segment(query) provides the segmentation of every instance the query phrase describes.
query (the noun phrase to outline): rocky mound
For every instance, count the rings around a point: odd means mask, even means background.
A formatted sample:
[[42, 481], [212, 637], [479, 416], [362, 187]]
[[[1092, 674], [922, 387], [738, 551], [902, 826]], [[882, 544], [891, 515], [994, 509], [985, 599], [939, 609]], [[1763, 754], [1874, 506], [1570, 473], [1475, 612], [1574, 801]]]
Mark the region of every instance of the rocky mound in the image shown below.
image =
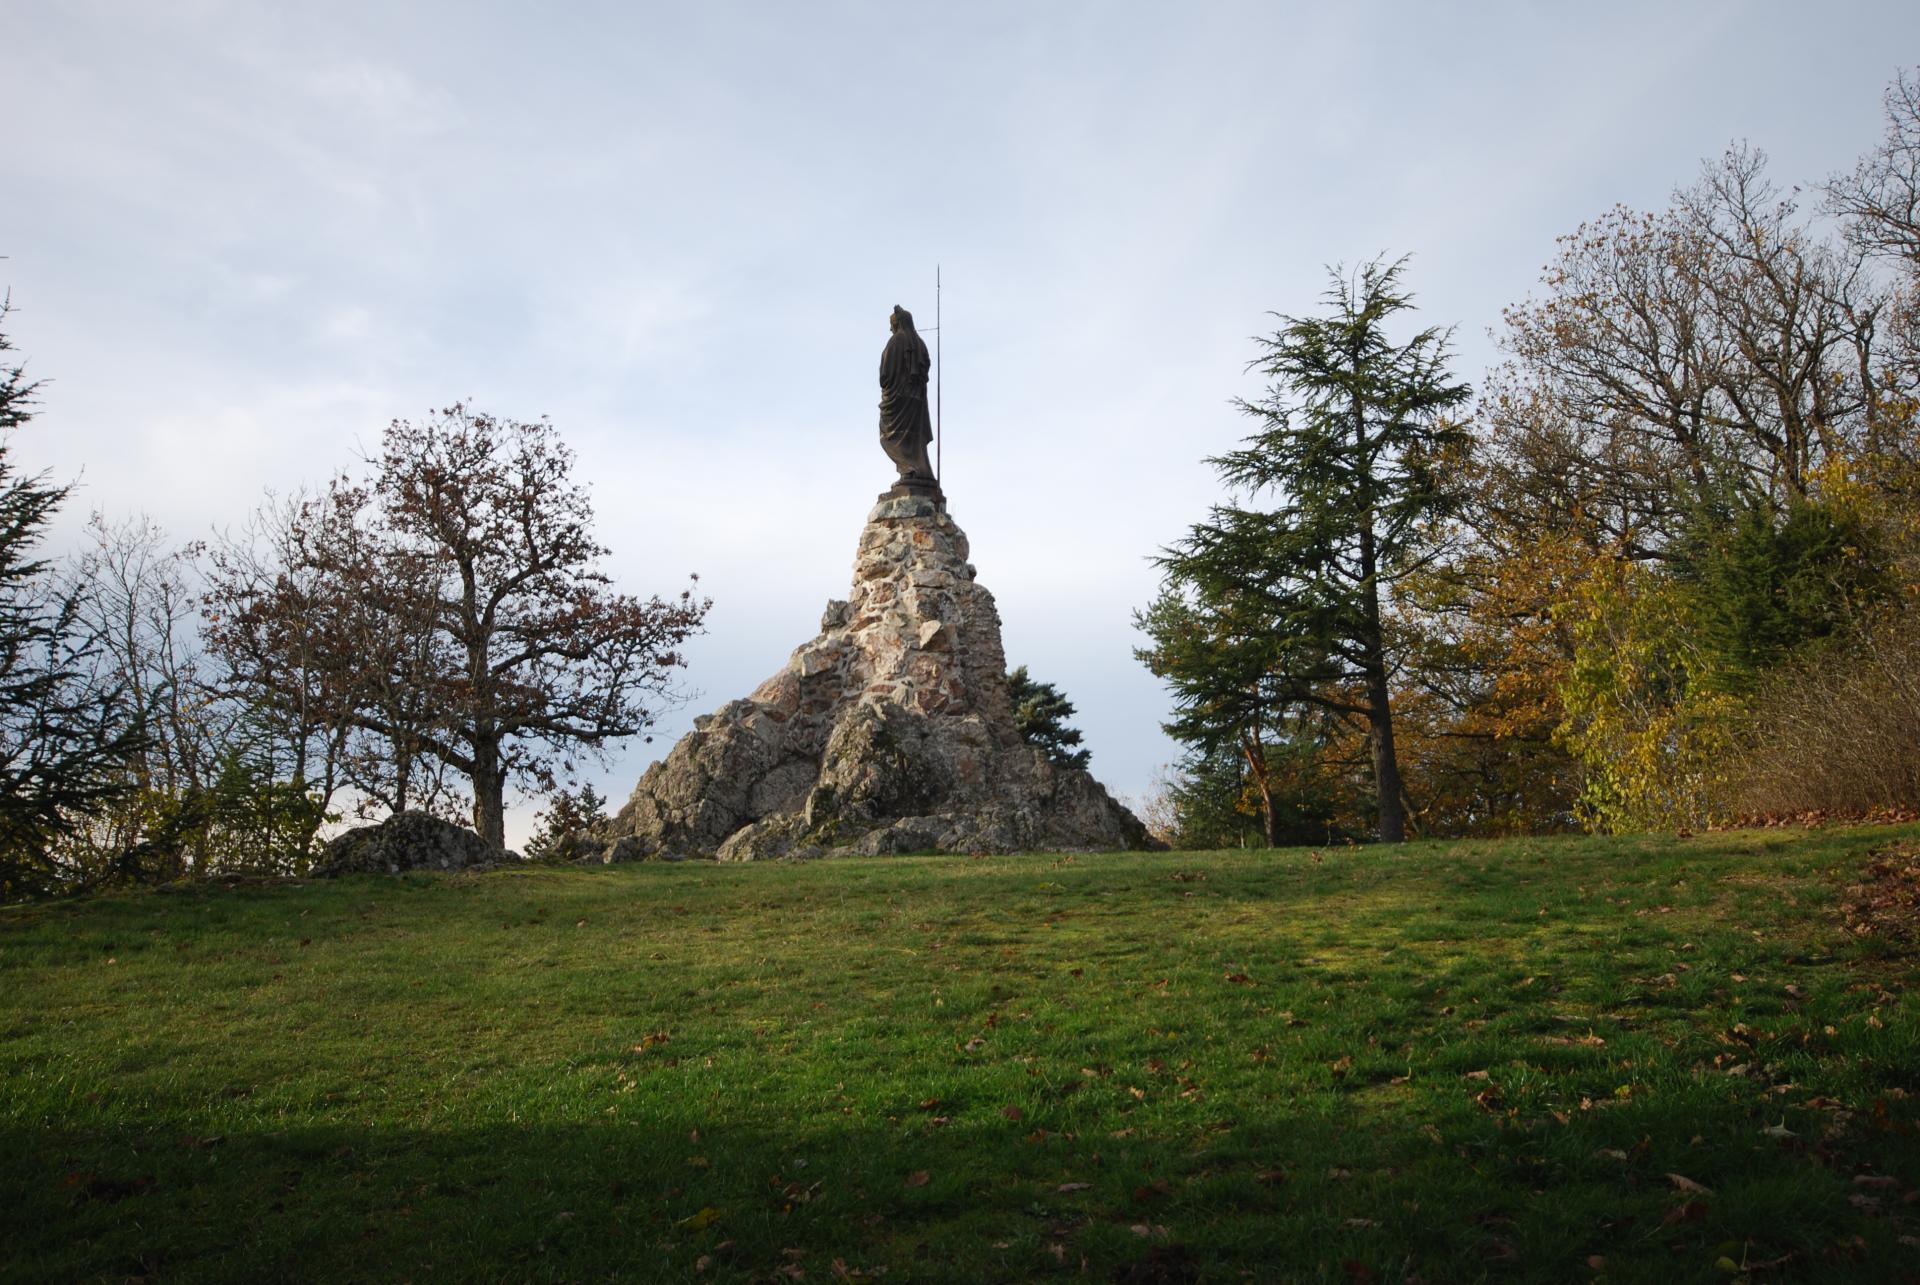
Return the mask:
[[818, 636], [795, 651], [785, 667], [750, 695], [702, 718], [663, 760], [648, 769], [620, 814], [576, 850], [583, 860], [609, 861], [714, 856], [726, 861], [818, 856], [840, 851], [870, 854], [1136, 848], [1150, 846], [1144, 827], [1084, 770], [1060, 768], [1020, 738], [1013, 721], [999, 618], [991, 595], [976, 582], [966, 537], [935, 498], [893, 494], [874, 507], [861, 534], [850, 598], [829, 603]]
[[314, 863], [311, 874], [322, 877], [353, 873], [397, 873], [413, 870], [458, 870], [516, 859], [514, 854], [493, 847], [472, 831], [421, 812], [405, 811], [391, 815], [379, 824], [350, 830], [328, 843]]

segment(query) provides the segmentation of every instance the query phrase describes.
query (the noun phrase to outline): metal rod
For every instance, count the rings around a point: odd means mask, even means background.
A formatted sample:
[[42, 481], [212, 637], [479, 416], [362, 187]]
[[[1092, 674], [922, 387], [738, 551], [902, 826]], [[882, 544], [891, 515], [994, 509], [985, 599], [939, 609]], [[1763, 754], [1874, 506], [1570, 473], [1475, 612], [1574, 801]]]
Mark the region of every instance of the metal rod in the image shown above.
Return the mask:
[[940, 480], [942, 469], [942, 453], [943, 439], [941, 431], [942, 391], [942, 372], [940, 358], [942, 342], [939, 332], [941, 321], [941, 279], [940, 266], [937, 262], [936, 267], [936, 349], [935, 371], [936, 376], [936, 486]]

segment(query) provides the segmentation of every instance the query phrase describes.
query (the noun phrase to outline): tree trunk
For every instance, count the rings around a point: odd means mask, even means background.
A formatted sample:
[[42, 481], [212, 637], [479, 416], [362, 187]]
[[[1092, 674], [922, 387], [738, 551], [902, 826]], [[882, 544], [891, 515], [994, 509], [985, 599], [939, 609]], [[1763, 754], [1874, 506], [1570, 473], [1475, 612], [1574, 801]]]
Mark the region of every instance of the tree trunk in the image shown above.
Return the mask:
[[[1361, 641], [1363, 646], [1370, 753], [1378, 800], [1378, 829], [1381, 842], [1399, 843], [1405, 840], [1404, 789], [1397, 763], [1377, 585], [1369, 575], [1363, 591], [1366, 635]], [[1370, 565], [1373, 550], [1370, 525], [1363, 533], [1363, 559]]]
[[1261, 798], [1261, 822], [1265, 845], [1269, 848], [1277, 847], [1277, 829], [1270, 780], [1270, 772], [1264, 754], [1264, 747], [1256, 735], [1243, 735], [1242, 752]]
[[[1367, 698], [1370, 755], [1378, 799], [1378, 829], [1381, 842], [1402, 843], [1405, 837], [1404, 789], [1397, 764], [1377, 586], [1370, 579], [1364, 589], [1367, 636], [1362, 640]], [[1363, 548], [1369, 561], [1372, 551], [1371, 530], [1363, 532]]]
[[400, 738], [396, 737], [392, 742], [394, 757], [394, 810], [398, 812], [407, 809], [409, 799], [413, 758], [412, 750], [401, 747]]
[[504, 775], [501, 767], [498, 741], [482, 739], [473, 743], [473, 766], [471, 781], [474, 794], [474, 829], [481, 838], [496, 848], [504, 848]]
[[[1404, 843], [1403, 787], [1397, 764], [1384, 645], [1373, 515], [1371, 505], [1362, 513], [1359, 534], [1361, 573], [1359, 588], [1361, 595], [1363, 669], [1367, 695], [1370, 752], [1378, 800], [1378, 829], [1381, 842]], [[1364, 413], [1356, 394], [1354, 408], [1356, 444], [1364, 443]]]

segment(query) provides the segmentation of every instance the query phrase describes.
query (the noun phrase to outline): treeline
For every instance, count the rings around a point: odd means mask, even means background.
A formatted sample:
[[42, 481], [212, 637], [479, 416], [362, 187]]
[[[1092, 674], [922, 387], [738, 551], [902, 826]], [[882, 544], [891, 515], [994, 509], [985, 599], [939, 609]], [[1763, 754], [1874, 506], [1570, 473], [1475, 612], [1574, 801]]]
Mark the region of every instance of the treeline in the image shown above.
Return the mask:
[[1920, 72], [1901, 74], [1886, 93], [1887, 133], [1857, 165], [1802, 195], [1770, 180], [1760, 151], [1733, 147], [1657, 212], [1616, 208], [1562, 238], [1535, 297], [1506, 310], [1498, 336], [1504, 359], [1472, 393], [1453, 373], [1445, 330], [1398, 337], [1412, 304], [1402, 261], [1335, 273], [1321, 314], [1282, 318], [1252, 363], [1271, 379], [1243, 448], [1213, 460], [1228, 496], [1161, 557], [1163, 591], [1140, 615], [1143, 661], [1169, 684], [1178, 709], [1167, 730], [1190, 748], [1162, 800], [1165, 829], [1182, 846], [1593, 830], [1681, 829], [1806, 811], [1862, 815], [1920, 805]]
[[[316, 491], [265, 501], [238, 535], [175, 547], [151, 522], [91, 520], [87, 551], [64, 565], [38, 556], [50, 523], [70, 489], [17, 471], [10, 436], [36, 413], [38, 387], [12, 359], [0, 367], [0, 766], [0, 902], [100, 886], [223, 873], [298, 873], [308, 866], [327, 821], [412, 809], [468, 818], [483, 839], [504, 845], [504, 793], [510, 784], [548, 797], [536, 848], [595, 820], [602, 800], [571, 782], [576, 760], [646, 729], [671, 692], [684, 641], [699, 629], [710, 604], [691, 587], [671, 599], [616, 593], [602, 569], [587, 492], [571, 479], [572, 457], [550, 423], [503, 420], [460, 405], [387, 428], [378, 457]], [[0, 325], [0, 358], [13, 351]]]

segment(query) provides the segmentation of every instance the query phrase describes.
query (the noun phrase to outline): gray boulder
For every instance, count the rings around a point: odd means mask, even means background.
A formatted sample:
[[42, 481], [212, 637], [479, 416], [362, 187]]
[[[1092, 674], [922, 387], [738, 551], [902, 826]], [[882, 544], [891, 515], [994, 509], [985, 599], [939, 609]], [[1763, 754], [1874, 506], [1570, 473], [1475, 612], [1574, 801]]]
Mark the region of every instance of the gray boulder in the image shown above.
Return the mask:
[[314, 864], [312, 874], [322, 877], [353, 873], [398, 873], [414, 870], [456, 870], [487, 866], [518, 859], [516, 854], [490, 846], [473, 831], [421, 812], [409, 810], [394, 814], [378, 824], [352, 829], [328, 843]]

